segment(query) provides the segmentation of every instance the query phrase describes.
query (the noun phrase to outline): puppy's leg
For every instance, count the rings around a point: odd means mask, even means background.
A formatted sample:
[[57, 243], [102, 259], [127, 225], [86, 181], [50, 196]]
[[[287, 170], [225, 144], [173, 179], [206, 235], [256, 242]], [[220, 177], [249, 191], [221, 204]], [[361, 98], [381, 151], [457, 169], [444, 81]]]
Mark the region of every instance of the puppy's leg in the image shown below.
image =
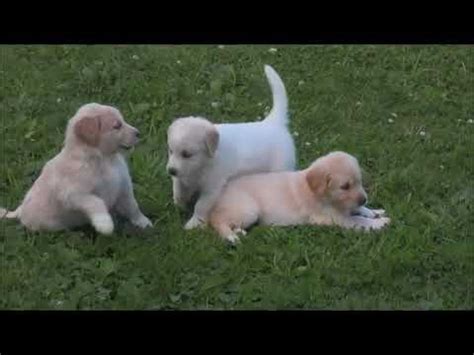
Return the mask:
[[200, 196], [198, 201], [195, 206], [193, 215], [187, 223], [184, 228], [188, 230], [201, 226], [207, 222], [208, 216], [211, 210], [218, 198], [219, 194], [222, 189], [222, 186], [214, 186], [212, 191], [203, 191]]
[[364, 206], [360, 206], [356, 211], [355, 214], [358, 215], [368, 218], [372, 218], [372, 219], [381, 217], [381, 216], [385, 215], [385, 210], [381, 209], [373, 210], [375, 209], [370, 209]]
[[117, 201], [115, 208], [118, 213], [124, 217], [128, 218], [131, 222], [133, 224], [141, 228], [151, 227], [152, 223], [140, 210], [137, 202], [134, 196], [132, 186], [130, 181], [126, 186], [121, 193], [120, 197]]
[[382, 228], [386, 225], [390, 223], [390, 218], [386, 217], [375, 218], [369, 218], [361, 216], [350, 216], [345, 219], [342, 223], [343, 226], [347, 228], [353, 228], [358, 229], [360, 228], [366, 230], [377, 230]]
[[186, 207], [190, 201], [192, 196], [192, 192], [190, 188], [186, 187], [179, 179], [175, 178], [172, 179], [173, 189], [173, 198], [174, 204], [182, 208]]
[[21, 205], [14, 211], [9, 211], [5, 209], [0, 207], [0, 219], [4, 219], [2, 218], [9, 219], [16, 219], [20, 216], [19, 215], [21, 209]]
[[90, 219], [92, 224], [96, 230], [100, 233], [105, 234], [110, 234], [114, 231], [114, 226], [112, 218], [103, 200], [94, 195], [90, 194], [81, 195], [77, 194], [69, 196], [68, 203], [69, 207], [82, 212]]

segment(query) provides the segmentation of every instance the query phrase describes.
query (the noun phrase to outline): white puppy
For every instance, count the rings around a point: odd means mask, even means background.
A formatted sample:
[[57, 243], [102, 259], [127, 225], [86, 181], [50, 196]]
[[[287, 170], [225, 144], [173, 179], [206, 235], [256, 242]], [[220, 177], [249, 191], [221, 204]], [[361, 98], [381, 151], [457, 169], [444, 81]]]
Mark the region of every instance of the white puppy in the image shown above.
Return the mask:
[[238, 241], [237, 233], [242, 231], [245, 235], [245, 229], [258, 222], [263, 225], [296, 225], [301, 224], [336, 225], [348, 228], [379, 229], [390, 222], [389, 218], [379, 216], [384, 214], [384, 210], [371, 210], [363, 206], [366, 202], [367, 196], [361, 184], [361, 174], [357, 160], [348, 154], [341, 152], [333, 152], [317, 160], [308, 168], [301, 171], [258, 174], [240, 177], [230, 181], [223, 191], [212, 211], [209, 220], [212, 227], [224, 238], [232, 243]]
[[188, 205], [192, 200], [193, 196], [198, 195], [198, 199], [194, 209], [194, 213], [190, 220], [186, 223], [185, 228], [190, 229], [207, 222], [208, 215], [227, 180], [232, 177], [251, 173], [294, 170], [295, 166], [295, 150], [293, 140], [288, 130], [288, 116], [287, 112], [288, 102], [285, 87], [279, 76], [270, 66], [266, 65], [265, 72], [273, 94], [273, 107], [270, 113], [263, 121], [257, 122], [230, 124], [214, 124], [204, 118], [194, 117], [180, 118], [173, 122], [168, 130], [168, 139], [169, 157], [167, 165], [167, 170], [172, 177], [173, 185], [173, 196], [175, 204], [182, 206]]
[[19, 218], [23, 225], [32, 230], [61, 230], [78, 226], [90, 222], [99, 233], [108, 234], [113, 233], [114, 225], [110, 213], [114, 211], [127, 218], [134, 224], [142, 228], [153, 225], [148, 218], [142, 214], [134, 197], [132, 184], [127, 165], [120, 151], [122, 149], [129, 149], [137, 143], [139, 134], [138, 130], [126, 123], [118, 110], [112, 107], [91, 103], [81, 107], [69, 122], [67, 127], [64, 146], [60, 153], [46, 163], [40, 175], [26, 195], [21, 205], [12, 213], [0, 208], [0, 218]]

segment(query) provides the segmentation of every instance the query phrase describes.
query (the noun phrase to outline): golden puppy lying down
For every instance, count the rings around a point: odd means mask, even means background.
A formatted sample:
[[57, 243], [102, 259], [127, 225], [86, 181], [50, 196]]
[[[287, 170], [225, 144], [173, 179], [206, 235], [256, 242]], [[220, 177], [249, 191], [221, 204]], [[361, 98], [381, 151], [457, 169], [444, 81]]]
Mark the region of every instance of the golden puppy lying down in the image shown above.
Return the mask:
[[349, 154], [342, 152], [333, 152], [316, 160], [309, 168], [299, 171], [267, 173], [243, 176], [229, 182], [210, 213], [210, 225], [218, 232], [220, 236], [232, 243], [238, 241], [237, 232], [245, 233], [245, 229], [258, 222], [263, 225], [293, 225], [304, 224], [327, 225], [336, 225], [348, 228], [379, 229], [390, 222], [390, 218], [382, 217], [384, 210], [371, 210], [365, 207], [367, 197], [361, 183], [361, 173], [357, 160]]

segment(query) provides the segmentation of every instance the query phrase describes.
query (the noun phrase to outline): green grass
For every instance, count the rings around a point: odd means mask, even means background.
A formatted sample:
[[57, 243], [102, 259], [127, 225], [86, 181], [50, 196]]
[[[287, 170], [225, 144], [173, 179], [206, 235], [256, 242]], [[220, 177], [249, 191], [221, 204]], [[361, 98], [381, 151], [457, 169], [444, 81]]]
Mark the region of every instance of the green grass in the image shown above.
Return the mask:
[[[137, 198], [145, 214], [153, 221], [156, 227], [141, 234], [122, 225], [113, 236], [98, 236], [89, 228], [65, 233], [30, 233], [13, 221], [0, 221], [1, 283], [0, 309], [444, 309], [473, 309], [473, 161], [473, 47], [451, 46], [282, 46], [273, 54], [267, 46], [111, 46], [1, 46], [1, 145], [0, 206], [15, 208], [39, 173], [42, 165], [60, 150], [67, 121], [82, 104], [93, 101], [117, 106], [129, 122], [139, 128], [145, 136], [140, 146], [128, 157]], [[333, 150], [344, 150], [356, 156], [364, 169], [371, 207], [384, 207], [394, 222], [381, 233], [366, 234], [327, 227], [255, 228], [236, 249], [223, 244], [211, 230], [184, 232], [185, 215], [173, 206], [170, 180], [165, 173], [166, 155], [165, 131], [174, 117], [199, 113], [216, 122], [253, 121], [271, 105], [270, 92], [263, 71], [263, 64], [272, 64], [285, 81], [290, 100], [291, 130], [295, 135], [298, 165], [303, 168], [320, 155]]]

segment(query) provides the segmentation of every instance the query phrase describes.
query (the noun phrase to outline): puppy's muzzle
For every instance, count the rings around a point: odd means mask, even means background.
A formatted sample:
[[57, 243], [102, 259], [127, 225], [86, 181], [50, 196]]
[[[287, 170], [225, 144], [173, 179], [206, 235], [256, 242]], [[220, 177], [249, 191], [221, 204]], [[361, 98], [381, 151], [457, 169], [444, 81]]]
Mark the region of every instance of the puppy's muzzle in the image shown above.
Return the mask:
[[172, 176], [177, 176], [178, 172], [177, 169], [173, 168], [174, 167], [170, 167], [169, 169], [168, 167], [168, 174]]
[[137, 128], [133, 128], [133, 132], [131, 136], [132, 138], [131, 140], [129, 137], [128, 141], [130, 142], [123, 143], [121, 144], [121, 148], [128, 150], [130, 149], [137, 144], [138, 144], [139, 141], [140, 133]]

